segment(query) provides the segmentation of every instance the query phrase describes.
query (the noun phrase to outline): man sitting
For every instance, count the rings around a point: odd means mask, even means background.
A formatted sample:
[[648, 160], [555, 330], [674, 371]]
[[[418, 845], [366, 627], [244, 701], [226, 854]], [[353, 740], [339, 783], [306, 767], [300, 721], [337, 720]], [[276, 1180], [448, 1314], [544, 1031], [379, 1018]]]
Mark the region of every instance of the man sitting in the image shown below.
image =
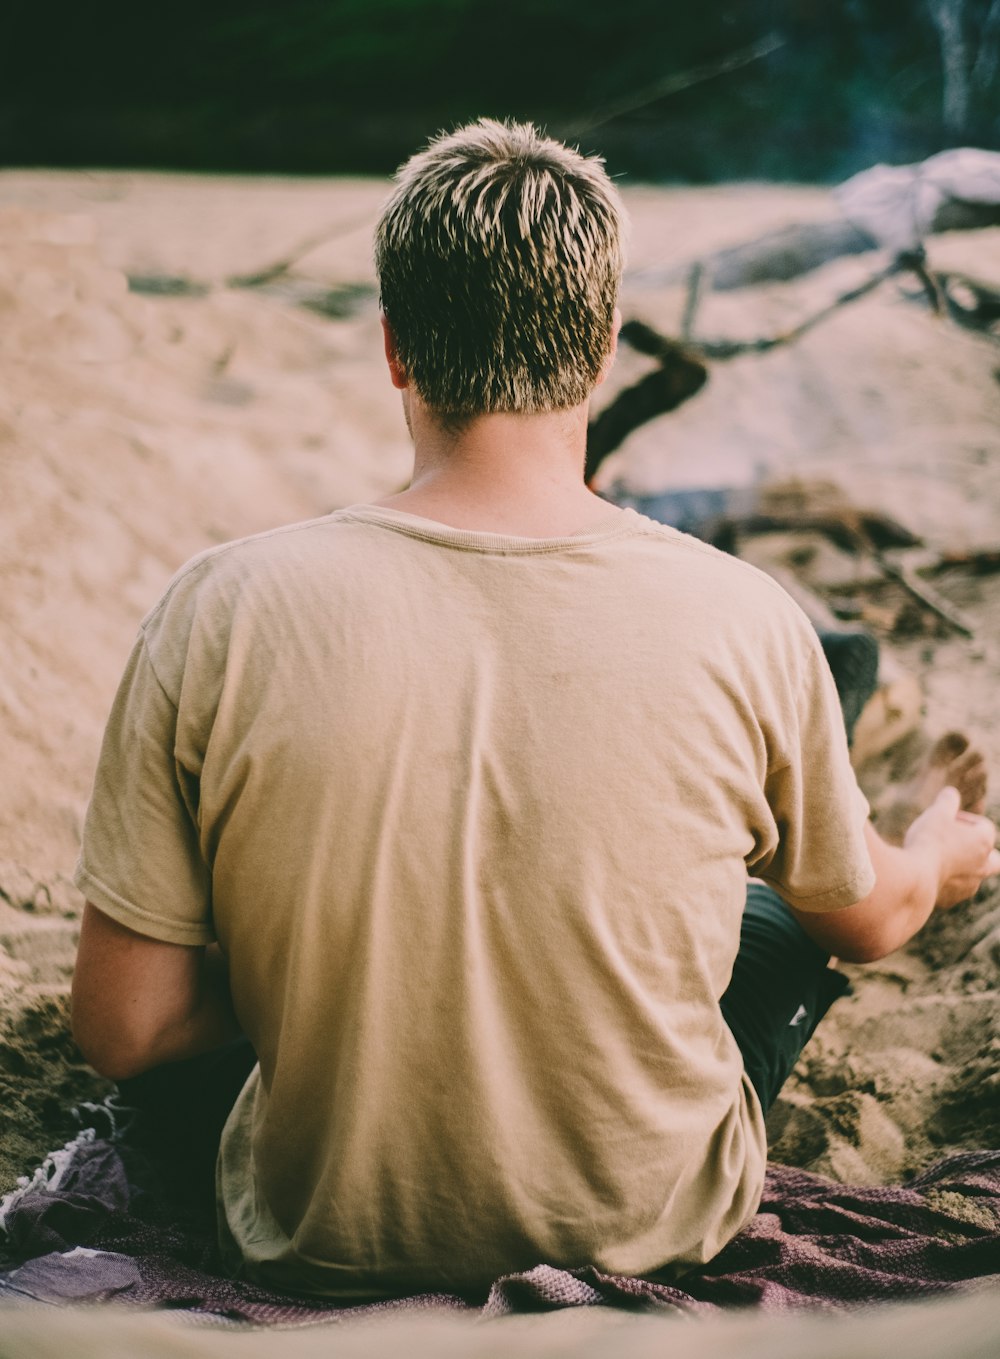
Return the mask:
[[376, 240], [389, 378], [400, 391], [414, 446], [414, 480], [404, 493], [208, 551], [184, 568], [143, 623], [106, 732], [76, 881], [87, 896], [74, 989], [74, 1031], [87, 1057], [146, 1109], [180, 1103], [169, 1136], [219, 1138], [218, 1202], [223, 1246], [233, 1271], [287, 1290], [347, 1298], [430, 1290], [475, 1293], [500, 1274], [542, 1262], [645, 1275], [709, 1260], [754, 1214], [765, 1170], [764, 1111], [841, 982], [826, 955], [868, 960], [892, 950], [1000, 867], [991, 825], [946, 788], [896, 848], [872, 832], [850, 765], [837, 695], [815, 633], [779, 586], [747, 565], [592, 494], [583, 482], [588, 399], [613, 360], [621, 263], [622, 205], [602, 166], [526, 128], [483, 121], [436, 141], [401, 168]]

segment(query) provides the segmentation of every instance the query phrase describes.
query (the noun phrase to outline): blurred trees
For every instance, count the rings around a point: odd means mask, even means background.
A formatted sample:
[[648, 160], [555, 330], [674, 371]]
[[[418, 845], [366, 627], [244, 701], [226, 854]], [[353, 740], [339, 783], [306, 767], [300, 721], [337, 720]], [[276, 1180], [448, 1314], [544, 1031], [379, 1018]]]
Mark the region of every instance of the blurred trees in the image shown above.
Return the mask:
[[929, 14], [937, 30], [940, 45], [943, 87], [943, 122], [948, 131], [960, 137], [972, 122], [974, 102], [986, 99], [995, 88], [1000, 52], [1000, 0], [928, 0]]
[[[534, 117], [558, 131], [581, 128], [586, 145], [612, 155], [616, 168], [659, 177], [704, 179], [730, 176], [841, 177], [876, 159], [915, 160], [960, 139], [996, 146], [1000, 137], [1000, 0], [701, 0], [697, 7], [664, 0], [507, 0], [503, 7], [474, 0], [188, 0], [159, 8], [118, 0], [52, 7], [8, 0], [2, 29], [3, 79], [0, 83], [0, 153], [8, 163], [158, 164], [198, 168], [309, 171], [386, 170], [428, 133], [479, 113]], [[595, 110], [612, 110], [613, 116], [587, 133]]]

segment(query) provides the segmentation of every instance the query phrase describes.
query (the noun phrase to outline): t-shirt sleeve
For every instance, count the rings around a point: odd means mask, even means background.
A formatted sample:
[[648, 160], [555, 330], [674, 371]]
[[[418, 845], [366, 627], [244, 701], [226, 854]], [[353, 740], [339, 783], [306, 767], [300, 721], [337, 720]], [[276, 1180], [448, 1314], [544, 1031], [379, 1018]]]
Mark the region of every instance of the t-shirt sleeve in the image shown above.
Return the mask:
[[143, 633], [139, 635], [124, 674], [105, 731], [74, 881], [92, 903], [111, 918], [137, 932], [165, 942], [196, 946], [213, 942], [210, 872], [200, 849], [197, 822], [197, 781], [175, 760], [177, 711], [154, 672]]
[[863, 832], [870, 808], [858, 785], [850, 761], [843, 718], [836, 688], [817, 635], [809, 627], [804, 640], [803, 665], [779, 755], [768, 772], [765, 795], [778, 829], [778, 845], [767, 861], [752, 865], [752, 873], [768, 882], [790, 904], [802, 912], [840, 909], [861, 900], [873, 889], [875, 877]]

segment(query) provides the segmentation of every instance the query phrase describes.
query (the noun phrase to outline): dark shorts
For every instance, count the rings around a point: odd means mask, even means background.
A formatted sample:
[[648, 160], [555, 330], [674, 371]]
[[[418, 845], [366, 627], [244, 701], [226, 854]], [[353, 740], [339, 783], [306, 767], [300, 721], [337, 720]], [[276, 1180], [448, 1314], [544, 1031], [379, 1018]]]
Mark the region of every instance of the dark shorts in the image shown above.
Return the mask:
[[122, 1135], [126, 1143], [149, 1153], [180, 1196], [198, 1201], [211, 1200], [214, 1193], [215, 1164], [225, 1122], [256, 1062], [256, 1054], [249, 1040], [241, 1036], [224, 1047], [190, 1059], [164, 1065], [118, 1083], [119, 1103], [124, 1106]]
[[745, 1070], [758, 1095], [765, 1112], [770, 1108], [810, 1037], [834, 1000], [851, 990], [847, 977], [828, 966], [828, 955], [808, 937], [779, 896], [763, 883], [749, 882], [741, 933], [741, 941], [730, 985], [721, 1000], [721, 1010], [743, 1054]]

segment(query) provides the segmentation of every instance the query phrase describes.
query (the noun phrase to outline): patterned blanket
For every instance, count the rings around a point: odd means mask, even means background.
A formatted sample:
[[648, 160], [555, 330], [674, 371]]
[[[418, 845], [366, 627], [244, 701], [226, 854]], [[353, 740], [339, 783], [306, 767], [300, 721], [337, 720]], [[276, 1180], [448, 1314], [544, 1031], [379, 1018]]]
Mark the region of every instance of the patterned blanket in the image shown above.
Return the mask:
[[187, 1311], [196, 1319], [221, 1325], [309, 1325], [391, 1312], [437, 1309], [495, 1315], [571, 1307], [600, 1306], [707, 1313], [750, 1304], [773, 1310], [845, 1309], [861, 1304], [945, 1294], [1000, 1282], [1000, 1151], [952, 1154], [904, 1186], [850, 1187], [805, 1172], [771, 1165], [760, 1210], [748, 1226], [711, 1262], [670, 1285], [637, 1278], [608, 1276], [592, 1268], [567, 1271], [544, 1265], [498, 1279], [485, 1299], [470, 1300], [436, 1293], [351, 1308], [277, 1293], [222, 1276], [216, 1252], [214, 1222], [208, 1206], [181, 1203], [140, 1153], [91, 1129], [51, 1156], [39, 1173], [0, 1204], [0, 1302], [30, 1299], [56, 1304], [110, 1301]]

